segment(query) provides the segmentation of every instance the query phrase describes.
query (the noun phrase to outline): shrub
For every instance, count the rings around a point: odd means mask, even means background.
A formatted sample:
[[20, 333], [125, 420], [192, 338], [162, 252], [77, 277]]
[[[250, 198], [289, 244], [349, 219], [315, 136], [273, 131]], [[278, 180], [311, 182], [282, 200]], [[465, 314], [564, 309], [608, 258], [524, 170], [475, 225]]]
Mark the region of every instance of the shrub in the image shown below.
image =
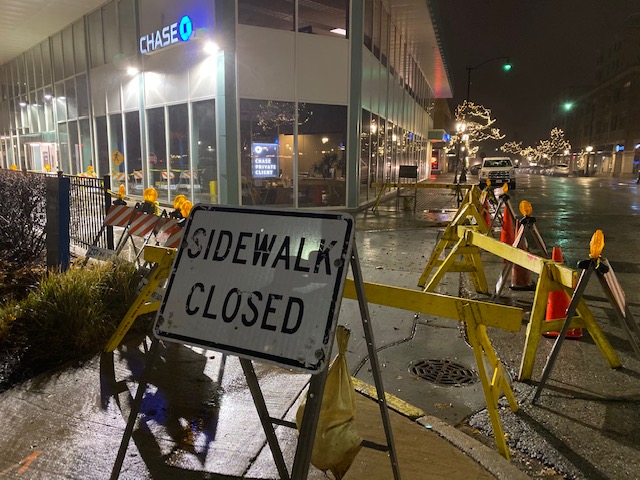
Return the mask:
[[63, 273], [50, 272], [43, 277], [39, 285], [20, 302], [9, 302], [0, 308], [0, 336], [4, 331], [4, 344], [23, 352], [23, 362], [31, 368], [40, 371], [65, 362], [97, 353], [102, 349], [119, 324], [136, 295], [136, 288], [139, 282], [139, 276], [131, 263], [103, 263], [82, 268], [74, 267]]
[[0, 169], [0, 260], [15, 265], [34, 262], [41, 257], [45, 247], [46, 205], [46, 187], [44, 175]]

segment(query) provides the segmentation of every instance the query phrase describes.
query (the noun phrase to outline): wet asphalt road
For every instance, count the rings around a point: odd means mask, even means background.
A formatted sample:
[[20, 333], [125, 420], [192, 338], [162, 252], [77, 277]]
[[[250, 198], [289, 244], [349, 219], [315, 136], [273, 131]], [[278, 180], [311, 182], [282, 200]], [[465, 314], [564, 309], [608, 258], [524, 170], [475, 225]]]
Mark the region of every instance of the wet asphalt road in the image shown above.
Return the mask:
[[[604, 479], [640, 479], [640, 364], [617, 321], [599, 282], [593, 276], [585, 293], [585, 300], [622, 361], [622, 369], [611, 370], [587, 333], [581, 340], [565, 340], [546, 388], [542, 392], [539, 402], [534, 405], [530, 402], [553, 342], [550, 338], [541, 340], [531, 383], [513, 382], [521, 411], [514, 415], [506, 408], [501, 412], [505, 431], [510, 439], [510, 446], [553, 466], [569, 478]], [[640, 278], [640, 186], [632, 179], [552, 177], [528, 175], [518, 177], [518, 190], [510, 192], [515, 209], [521, 199], [529, 200], [533, 206], [538, 228], [548, 248], [561, 247], [567, 265], [577, 269], [576, 262], [588, 258], [590, 239], [596, 229], [602, 229], [605, 237], [603, 256], [609, 260], [626, 294], [626, 299], [637, 322], [640, 317], [640, 292], [637, 286]], [[498, 354], [506, 365], [516, 372], [521, 354], [523, 335], [514, 336], [495, 329], [490, 335]], [[509, 302], [526, 309], [532, 299], [533, 293], [511, 292]], [[471, 417], [470, 426], [488, 432], [488, 416], [483, 412]]]

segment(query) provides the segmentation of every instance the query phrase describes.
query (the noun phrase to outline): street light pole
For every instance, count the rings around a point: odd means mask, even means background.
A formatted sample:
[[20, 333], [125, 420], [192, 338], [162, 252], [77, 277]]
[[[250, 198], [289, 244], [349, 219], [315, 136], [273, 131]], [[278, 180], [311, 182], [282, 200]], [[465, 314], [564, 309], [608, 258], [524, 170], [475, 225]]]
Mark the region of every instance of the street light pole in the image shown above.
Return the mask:
[[484, 61], [477, 65], [472, 67], [468, 66], [466, 67], [467, 71], [467, 84], [466, 101], [468, 102], [470, 98], [471, 72], [488, 63], [498, 60], [505, 60], [503, 67], [507, 72], [511, 69], [510, 56], [498, 56], [500, 57], [495, 57]]

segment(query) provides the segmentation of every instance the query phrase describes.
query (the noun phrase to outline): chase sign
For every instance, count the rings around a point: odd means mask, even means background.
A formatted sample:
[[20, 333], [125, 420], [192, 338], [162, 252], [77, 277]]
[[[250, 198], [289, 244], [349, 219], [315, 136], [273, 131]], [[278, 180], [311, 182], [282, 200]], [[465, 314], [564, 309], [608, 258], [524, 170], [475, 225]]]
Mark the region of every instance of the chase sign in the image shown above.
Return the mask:
[[193, 25], [190, 17], [185, 15], [177, 22], [165, 26], [158, 30], [147, 35], [141, 36], [139, 40], [139, 49], [141, 54], [148, 54], [173, 44], [180, 42], [185, 42], [189, 40], [193, 33]]

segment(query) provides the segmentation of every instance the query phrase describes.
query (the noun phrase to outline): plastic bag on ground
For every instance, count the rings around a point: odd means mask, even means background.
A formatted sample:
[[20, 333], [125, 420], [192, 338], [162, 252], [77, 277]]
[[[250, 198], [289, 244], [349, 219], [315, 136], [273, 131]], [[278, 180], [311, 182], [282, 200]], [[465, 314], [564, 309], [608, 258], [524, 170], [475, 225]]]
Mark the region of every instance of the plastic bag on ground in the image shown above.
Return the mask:
[[[355, 392], [347, 364], [345, 354], [350, 334], [349, 330], [342, 326], [337, 326], [336, 335], [339, 352], [329, 368], [326, 381], [311, 458], [311, 463], [317, 468], [325, 472], [329, 469], [337, 480], [341, 480], [350, 467], [361, 447], [362, 438], [355, 428]], [[298, 408], [296, 420], [299, 431], [301, 426], [306, 401], [306, 397]]]

